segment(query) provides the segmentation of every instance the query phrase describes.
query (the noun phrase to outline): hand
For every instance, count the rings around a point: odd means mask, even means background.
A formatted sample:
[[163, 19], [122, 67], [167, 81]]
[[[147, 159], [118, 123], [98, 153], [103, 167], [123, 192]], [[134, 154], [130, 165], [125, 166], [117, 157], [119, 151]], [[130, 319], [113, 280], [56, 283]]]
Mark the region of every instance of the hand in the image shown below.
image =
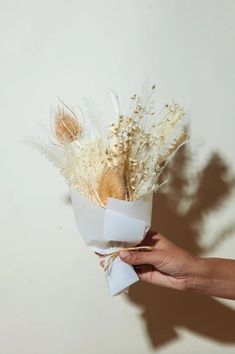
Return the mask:
[[189, 286], [189, 281], [197, 266], [197, 258], [174, 244], [160, 234], [156, 234], [149, 232], [143, 242], [138, 246], [147, 245], [151, 245], [155, 248], [151, 251], [144, 252], [132, 251], [133, 252], [125, 251], [120, 252], [120, 258], [125, 262], [134, 266], [135, 269], [141, 280], [162, 286], [182, 290], [186, 290]]
[[[196, 257], [172, 243], [160, 234], [156, 234], [149, 232], [142, 243], [137, 246], [152, 246], [153, 250], [145, 252], [139, 251], [120, 251], [120, 258], [128, 264], [133, 265], [140, 279], [157, 285], [180, 290], [188, 290], [209, 295], [235, 300], [235, 260], [218, 258], [204, 258]], [[103, 267], [103, 259], [101, 255], [101, 264]]]

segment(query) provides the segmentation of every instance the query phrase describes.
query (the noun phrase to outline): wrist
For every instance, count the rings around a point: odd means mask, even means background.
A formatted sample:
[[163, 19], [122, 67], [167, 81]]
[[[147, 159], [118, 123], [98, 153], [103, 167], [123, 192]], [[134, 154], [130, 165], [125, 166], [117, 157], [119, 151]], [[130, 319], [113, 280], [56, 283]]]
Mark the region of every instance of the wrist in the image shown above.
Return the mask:
[[189, 273], [187, 285], [187, 290], [194, 292], [206, 293], [207, 292], [207, 288], [210, 288], [210, 282], [213, 281], [213, 278], [211, 270], [208, 266], [207, 260], [204, 258], [198, 257], [194, 257], [193, 260], [191, 269]]
[[234, 276], [235, 270], [235, 260], [224, 259], [218, 258], [202, 258], [196, 257], [192, 269], [192, 271], [189, 277], [187, 289], [193, 292], [195, 292], [209, 295], [219, 297], [231, 299], [235, 299], [235, 280]]

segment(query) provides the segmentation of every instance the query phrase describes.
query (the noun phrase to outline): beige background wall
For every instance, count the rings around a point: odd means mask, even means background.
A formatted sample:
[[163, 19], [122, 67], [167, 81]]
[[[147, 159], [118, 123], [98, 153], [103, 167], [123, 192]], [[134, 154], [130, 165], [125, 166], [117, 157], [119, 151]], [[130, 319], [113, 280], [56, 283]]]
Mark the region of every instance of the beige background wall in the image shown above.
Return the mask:
[[0, 271], [0, 354], [89, 354], [93, 353], [134, 354], [235, 353], [235, 302], [180, 293], [141, 284], [132, 287], [129, 296], [110, 298], [98, 261], [84, 246], [77, 231], [71, 207], [68, 201], [66, 184], [55, 169], [39, 154], [21, 143], [24, 136], [40, 134], [36, 122], [49, 126], [50, 109], [57, 103], [57, 95], [71, 105], [79, 104], [83, 96], [91, 97], [107, 116], [112, 112], [104, 90], [110, 86], [119, 93], [124, 110], [131, 94], [137, 92], [149, 72], [159, 88], [159, 105], [172, 97], [186, 108], [191, 120], [191, 143], [186, 152], [182, 151], [174, 163], [174, 171], [170, 194], [162, 193], [158, 195], [154, 209], [154, 226], [174, 241], [197, 254], [235, 258], [235, 196], [233, 190], [235, 171], [234, 106], [235, 64], [235, 2], [231, 0], [125, 0], [73, 1], [69, 0], [19, 1], [1, 1], [0, 26], [0, 86], [1, 154]]

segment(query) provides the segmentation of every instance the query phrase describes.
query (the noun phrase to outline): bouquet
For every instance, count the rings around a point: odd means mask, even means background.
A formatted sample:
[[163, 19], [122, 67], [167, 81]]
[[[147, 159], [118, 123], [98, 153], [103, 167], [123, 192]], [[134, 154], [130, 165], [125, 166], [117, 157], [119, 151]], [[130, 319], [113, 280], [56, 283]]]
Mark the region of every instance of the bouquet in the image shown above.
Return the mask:
[[113, 91], [108, 91], [114, 108], [115, 118], [110, 121], [103, 120], [89, 101], [85, 101], [85, 113], [80, 110], [78, 115], [72, 108], [61, 102], [56, 111], [52, 124], [52, 137], [46, 140], [38, 139], [26, 139], [29, 143], [40, 150], [60, 171], [67, 181], [78, 228], [87, 246], [104, 257], [104, 269], [111, 295], [117, 295], [128, 289], [131, 284], [139, 280], [133, 267], [121, 261], [119, 257], [119, 252], [124, 249], [139, 251], [147, 249], [151, 251], [151, 247], [142, 247], [138, 246], [145, 236], [151, 226], [152, 198], [153, 192], [157, 192], [164, 182], [160, 183], [160, 175], [170, 159], [180, 147], [188, 141], [185, 113], [179, 105], [173, 102], [167, 104], [157, 113], [154, 107], [154, 99], [155, 85], [143, 88], [141, 95], [134, 94], [130, 99], [130, 106], [129, 113], [125, 115], [121, 114], [118, 97]]

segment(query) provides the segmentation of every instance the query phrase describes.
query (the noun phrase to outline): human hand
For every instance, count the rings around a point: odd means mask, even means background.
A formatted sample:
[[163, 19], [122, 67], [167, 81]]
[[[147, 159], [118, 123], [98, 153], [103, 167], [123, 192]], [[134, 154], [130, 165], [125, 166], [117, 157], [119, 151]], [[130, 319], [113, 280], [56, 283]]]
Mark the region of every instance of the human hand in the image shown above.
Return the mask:
[[160, 234], [154, 234], [153, 232], [149, 232], [142, 243], [137, 246], [153, 246], [153, 250], [145, 252], [131, 251], [120, 251], [120, 258], [125, 262], [131, 265], [133, 265], [140, 279], [154, 284], [179, 290], [185, 290], [188, 288], [188, 284], [197, 267], [197, 258], [174, 244]]
[[[128, 264], [133, 265], [140, 279], [147, 282], [158, 285], [179, 290], [188, 290], [213, 296], [235, 300], [235, 260], [218, 258], [204, 258], [196, 257], [176, 245], [160, 234], [149, 232], [143, 241], [138, 246], [153, 246], [152, 250], [147, 252], [137, 251], [121, 251], [119, 255], [122, 260]], [[101, 258], [101, 265], [104, 266], [103, 256], [98, 254]]]

